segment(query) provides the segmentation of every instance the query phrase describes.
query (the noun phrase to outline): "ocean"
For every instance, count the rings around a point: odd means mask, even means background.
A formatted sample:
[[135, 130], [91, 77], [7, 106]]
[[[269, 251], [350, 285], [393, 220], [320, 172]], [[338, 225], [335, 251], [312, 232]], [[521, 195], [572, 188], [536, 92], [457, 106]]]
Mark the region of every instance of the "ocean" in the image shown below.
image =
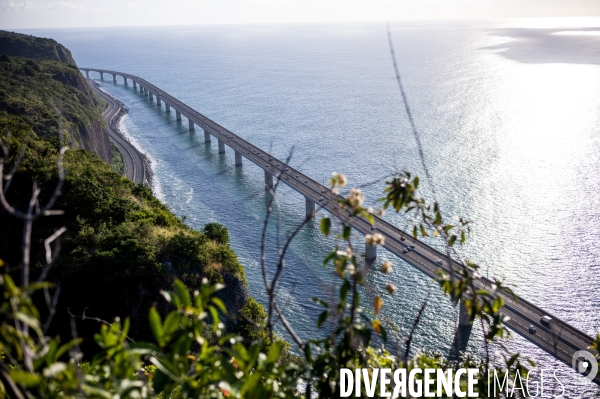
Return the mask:
[[[481, 265], [484, 275], [504, 277], [518, 294], [591, 335], [600, 333], [600, 139], [600, 19], [526, 19], [488, 22], [395, 22], [390, 25], [399, 67], [440, 204], [446, 216], [463, 216], [473, 221], [472, 235], [460, 253]], [[108, 69], [138, 75], [282, 160], [293, 151], [291, 164], [316, 180], [325, 183], [333, 171], [346, 173], [350, 187], [362, 186], [370, 206], [378, 204], [386, 176], [406, 169], [425, 178], [395, 79], [384, 23], [341, 23], [331, 24], [197, 26], [31, 30], [22, 32], [56, 39], [71, 50], [78, 66]], [[216, 140], [205, 146], [200, 129], [194, 135], [163, 108], [152, 106], [131, 87], [91, 74], [108, 91], [129, 109], [121, 124], [133, 143], [152, 160], [155, 194], [195, 229], [215, 220], [229, 228], [232, 245], [246, 269], [251, 294], [264, 304], [265, 294], [260, 267], [260, 238], [266, 202], [262, 170], [248, 162], [236, 169], [232, 150], [218, 155]], [[371, 309], [372, 298], [390, 281], [399, 288], [395, 295], [384, 295], [383, 317], [395, 325], [391, 348], [401, 345], [426, 295], [431, 295], [412, 347], [447, 353], [452, 343], [457, 313], [435, 282], [382, 249], [378, 257], [393, 262], [393, 274], [369, 273], [362, 295], [365, 309]], [[337, 296], [335, 276], [321, 261], [336, 243], [320, 234], [317, 220], [305, 227], [291, 245], [278, 294], [285, 313], [298, 334], [306, 339], [318, 336], [315, 321], [320, 309], [310, 299], [316, 297], [331, 301]], [[272, 271], [276, 258], [276, 220], [282, 238], [304, 218], [304, 198], [285, 186], [279, 190], [277, 215], [269, 232], [268, 262]], [[516, 333], [508, 345], [547, 367], [564, 367]], [[481, 355], [482, 334], [474, 327], [467, 352]], [[388, 211], [385, 218], [403, 228], [405, 217]], [[569, 387], [570, 397], [586, 389]]]

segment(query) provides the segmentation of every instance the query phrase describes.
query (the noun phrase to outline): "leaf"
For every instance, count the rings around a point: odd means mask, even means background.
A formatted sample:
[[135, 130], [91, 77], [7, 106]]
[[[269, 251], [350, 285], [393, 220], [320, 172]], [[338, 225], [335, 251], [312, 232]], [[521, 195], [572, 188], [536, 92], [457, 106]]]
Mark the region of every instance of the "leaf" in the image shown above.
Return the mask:
[[323, 217], [320, 222], [320, 228], [322, 233], [326, 236], [330, 235], [331, 221], [328, 217]]
[[326, 321], [329, 316], [329, 312], [326, 310], [325, 309], [318, 317], [317, 324], [317, 328], [320, 328], [325, 321]]
[[174, 285], [175, 290], [185, 308], [191, 305], [191, 299], [186, 286], [179, 280], [175, 280]]
[[457, 238], [457, 236], [456, 235], [452, 235], [449, 240], [448, 244], [449, 246], [453, 246]]
[[76, 338], [78, 339], [74, 339], [62, 346], [58, 349], [54, 358], [52, 361], [56, 361], [66, 352], [82, 342], [83, 340], [80, 338]]
[[373, 321], [372, 326], [374, 330], [375, 330], [377, 334], [380, 334], [381, 332], [381, 328], [382, 328], [380, 320], [377, 320], [377, 319]]
[[267, 355], [267, 362], [272, 363], [274, 363], [279, 357], [280, 351], [281, 353], [282, 346], [281, 342], [277, 341], [276, 341], [272, 343]]
[[176, 312], [172, 312], [167, 315], [167, 316], [165, 320], [163, 328], [164, 328], [164, 333], [165, 335], [169, 335], [173, 333], [178, 330], [180, 318], [178, 313]]
[[420, 224], [420, 230], [423, 237], [427, 237], [428, 235], [428, 234], [423, 224]]
[[13, 381], [23, 386], [28, 387], [34, 387], [38, 385], [41, 381], [40, 375], [28, 372], [16, 370], [9, 373]]
[[150, 308], [149, 316], [150, 326], [153, 334], [157, 342], [162, 346], [163, 344], [163, 337], [164, 333], [160, 316], [158, 312], [155, 307]]
[[171, 365], [165, 360], [160, 360], [155, 357], [151, 357], [150, 362], [154, 365], [162, 372], [174, 381], [177, 381], [178, 379], [176, 375], [178, 371], [176, 368]]
[[351, 236], [351, 231], [352, 231], [350, 226], [344, 226], [342, 236], [344, 239], [345, 240], [349, 240]]
[[212, 317], [213, 329], [216, 332], [219, 328], [220, 319], [218, 313], [217, 309], [211, 306], [210, 308], [209, 306], [209, 311]]
[[374, 301], [374, 308], [375, 314], [378, 314], [382, 308], [383, 302], [380, 296], [376, 295]]
[[[436, 211], [436, 214], [434, 224], [437, 225], [441, 225], [442, 221], [442, 218], [440, 213]], [[437, 205], [436, 206], [437, 208]]]
[[344, 282], [340, 288], [340, 301], [344, 303], [345, 303], [348, 292], [351, 287], [350, 286], [350, 282], [349, 284], [348, 280], [344, 280]]

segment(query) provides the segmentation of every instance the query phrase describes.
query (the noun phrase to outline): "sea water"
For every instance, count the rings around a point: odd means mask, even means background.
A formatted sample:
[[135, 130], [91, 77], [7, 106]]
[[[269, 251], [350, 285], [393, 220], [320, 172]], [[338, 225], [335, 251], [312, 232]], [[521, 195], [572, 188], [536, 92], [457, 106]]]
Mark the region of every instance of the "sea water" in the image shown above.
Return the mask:
[[[390, 25], [399, 67], [440, 204], [446, 217], [463, 216], [473, 221], [472, 234], [460, 253], [481, 265], [483, 275], [504, 277], [518, 294], [591, 335], [600, 332], [600, 195], [600, 20], [559, 19], [545, 20], [530, 19], [492, 22], [397, 22]], [[347, 23], [339, 24], [198, 26], [38, 30], [25, 32], [56, 39], [71, 50], [78, 66], [109, 69], [140, 76], [281, 160], [292, 154], [290, 164], [320, 182], [326, 182], [333, 170], [348, 175], [349, 187], [362, 186], [369, 205], [377, 206], [386, 176], [404, 169], [425, 177], [395, 79], [384, 23]], [[245, 267], [251, 294], [265, 304], [265, 294], [260, 263], [260, 237], [267, 202], [262, 170], [248, 161], [236, 169], [232, 150], [218, 155], [216, 140], [207, 146], [200, 128], [191, 134], [186, 125], [140, 95], [133, 87], [91, 74], [103, 88], [124, 103], [129, 112], [121, 122], [133, 143], [152, 160], [155, 193], [179, 216], [196, 229], [213, 220], [229, 228], [232, 246]], [[393, 274], [369, 273], [362, 294], [365, 311], [371, 311], [373, 295], [381, 294], [387, 281], [399, 287], [395, 295], [384, 295], [383, 317], [398, 328], [391, 335], [390, 348], [399, 348], [426, 296], [430, 296], [412, 347], [447, 352], [452, 344], [457, 312], [434, 281], [381, 248], [378, 257], [393, 262]], [[335, 301], [339, 279], [321, 262], [336, 242], [321, 235], [318, 226], [321, 213], [292, 242], [278, 288], [279, 303], [293, 327], [304, 340], [318, 336], [315, 320], [322, 309], [311, 301], [312, 297]], [[272, 276], [277, 257], [277, 234], [281, 239], [304, 218], [304, 197], [282, 185], [268, 237], [267, 267]], [[549, 368], [555, 363], [551, 357], [515, 333], [510, 346]], [[475, 327], [467, 351], [482, 354], [481, 333]], [[404, 217], [388, 211], [386, 218], [401, 227], [407, 225]], [[362, 238], [357, 234], [356, 244], [360, 251]]]

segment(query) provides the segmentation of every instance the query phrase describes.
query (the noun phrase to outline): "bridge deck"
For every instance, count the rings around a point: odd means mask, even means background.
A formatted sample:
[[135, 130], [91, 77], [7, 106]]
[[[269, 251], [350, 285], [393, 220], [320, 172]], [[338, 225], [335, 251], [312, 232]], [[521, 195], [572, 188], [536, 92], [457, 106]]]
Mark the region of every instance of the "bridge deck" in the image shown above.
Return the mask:
[[[336, 200], [339, 196], [326, 187], [238, 136], [142, 78], [129, 74], [108, 70], [85, 68], [79, 68], [85, 71], [92, 71], [118, 75], [136, 82], [147, 89], [157, 97], [217, 138], [223, 141], [234, 150], [266, 171], [277, 177], [284, 183], [357, 230], [364, 234], [380, 233], [385, 236], [385, 248], [420, 271], [433, 278], [437, 277], [440, 271], [450, 272], [445, 254], [412, 237], [383, 219], [376, 217], [374, 230], [364, 218], [350, 217], [340, 209]], [[516, 300], [507, 295], [502, 295], [506, 303], [503, 313], [511, 318], [505, 324], [510, 328], [571, 367], [574, 353], [580, 350], [592, 352], [588, 347], [594, 339], [553, 315], [519, 297]], [[476, 281], [477, 288], [491, 287], [492, 282], [483, 277]], [[540, 324], [540, 319], [547, 314], [553, 319], [551, 329]], [[536, 334], [529, 334], [529, 325], [534, 325], [537, 330]], [[414, 244], [415, 249], [405, 254], [401, 251]], [[461, 264], [452, 259], [454, 269], [462, 268]], [[595, 381], [600, 384], [600, 374]], [[436, 262], [443, 259], [443, 266]], [[400, 237], [406, 237], [403, 242]]]

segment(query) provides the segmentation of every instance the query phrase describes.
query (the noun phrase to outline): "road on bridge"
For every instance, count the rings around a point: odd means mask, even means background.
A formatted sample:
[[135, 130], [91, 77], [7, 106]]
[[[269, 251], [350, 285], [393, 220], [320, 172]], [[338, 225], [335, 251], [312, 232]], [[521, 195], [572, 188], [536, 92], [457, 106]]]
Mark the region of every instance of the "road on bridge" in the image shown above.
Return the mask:
[[122, 109], [121, 105], [111, 96], [99, 88], [96, 83], [88, 78], [88, 84], [93, 91], [107, 101], [107, 106], [102, 115], [106, 123], [110, 139], [117, 147], [123, 159], [123, 174], [128, 178], [137, 184], [146, 184], [146, 170], [142, 156], [136, 148], [127, 140], [115, 131], [115, 120]]
[[[79, 68], [89, 73], [91, 71], [112, 74], [116, 83], [116, 75], [130, 79], [185, 116], [192, 122], [225, 143], [235, 151], [298, 192], [322, 208], [364, 234], [371, 234], [377, 232], [385, 236], [385, 248], [400, 258], [432, 278], [438, 277], [440, 272], [451, 273], [450, 261], [454, 270], [462, 268], [462, 264], [453, 259], [449, 261], [443, 253], [412, 237], [381, 218], [375, 216], [375, 226], [371, 226], [365, 219], [358, 217], [351, 217], [340, 208], [337, 200], [342, 197], [334, 194], [331, 190], [233, 133], [147, 81], [134, 75], [114, 71], [88, 68]], [[505, 323], [508, 327], [558, 359], [571, 367], [574, 354], [582, 349], [595, 354], [589, 347], [593, 340], [590, 336], [520, 297], [514, 298], [506, 294], [501, 294], [506, 303], [503, 312], [509, 319]], [[494, 282], [482, 277], [475, 281], [476, 288], [490, 290]], [[541, 318], [545, 316], [549, 316], [553, 319], [549, 327], [542, 325]], [[530, 325], [537, 329], [535, 334], [529, 333]], [[411, 246], [415, 247], [407, 253], [402, 252]], [[600, 384], [600, 374], [596, 377], [595, 382]]]

